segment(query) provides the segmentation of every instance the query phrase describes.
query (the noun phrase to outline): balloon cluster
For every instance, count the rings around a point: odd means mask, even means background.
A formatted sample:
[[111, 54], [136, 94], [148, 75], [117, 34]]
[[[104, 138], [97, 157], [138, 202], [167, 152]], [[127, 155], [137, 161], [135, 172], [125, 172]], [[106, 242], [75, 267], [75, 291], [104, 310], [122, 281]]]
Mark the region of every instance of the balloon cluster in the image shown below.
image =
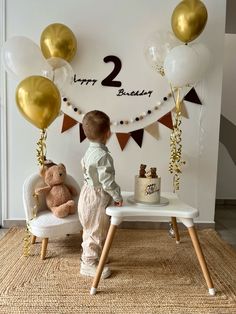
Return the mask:
[[[153, 69], [163, 76], [165, 76], [171, 85], [178, 88], [195, 84], [196, 83], [201, 80], [207, 68], [210, 58], [210, 53], [206, 46], [200, 43], [189, 44], [201, 34], [206, 24], [208, 15], [205, 5], [199, 0], [182, 0], [177, 6], [172, 13], [171, 22], [173, 32], [162, 31], [160, 30], [150, 35], [146, 42], [145, 49], [145, 57]], [[180, 43], [184, 41], [184, 45]]]
[[60, 91], [68, 84], [72, 82], [73, 72], [72, 68], [69, 63], [75, 55], [77, 48], [77, 41], [72, 31], [65, 25], [58, 23], [54, 23], [46, 27], [41, 34], [40, 47], [28, 38], [21, 36], [13, 37], [6, 41], [2, 49], [2, 62], [7, 72], [13, 77], [21, 80], [16, 89], [16, 101], [18, 108], [22, 114], [27, 120], [41, 130], [47, 129], [60, 113], [61, 101]]
[[41, 49], [30, 39], [22, 36], [18, 36], [11, 38], [3, 44], [2, 55], [3, 64], [7, 72], [13, 77], [21, 80], [16, 89], [16, 102], [19, 110], [26, 120], [41, 130], [40, 138], [37, 144], [37, 157], [39, 166], [44, 164], [46, 147], [46, 130], [57, 117], [60, 113], [61, 103], [61, 97], [60, 92], [67, 84], [71, 83], [73, 75], [73, 71], [71, 66], [68, 62], [72, 60], [77, 50], [77, 41], [72, 31], [65, 25], [58, 23], [54, 23], [46, 27], [41, 35], [40, 45]]
[[[179, 190], [181, 169], [185, 163], [182, 159], [181, 116], [180, 88], [193, 85], [201, 80], [207, 68], [210, 58], [210, 54], [206, 46], [200, 43], [189, 44], [201, 34], [206, 24], [208, 15], [205, 5], [199, 0], [183, 0], [177, 5], [172, 14], [171, 21], [173, 33], [164, 31], [159, 31], [151, 35], [148, 39], [145, 46], [145, 56], [148, 62], [155, 71], [166, 77], [170, 85], [173, 98], [175, 101], [176, 112], [174, 116], [173, 130], [170, 137], [170, 146], [171, 152], [169, 166], [170, 173], [173, 174], [173, 191]], [[174, 90], [177, 90], [177, 97], [175, 97]]]

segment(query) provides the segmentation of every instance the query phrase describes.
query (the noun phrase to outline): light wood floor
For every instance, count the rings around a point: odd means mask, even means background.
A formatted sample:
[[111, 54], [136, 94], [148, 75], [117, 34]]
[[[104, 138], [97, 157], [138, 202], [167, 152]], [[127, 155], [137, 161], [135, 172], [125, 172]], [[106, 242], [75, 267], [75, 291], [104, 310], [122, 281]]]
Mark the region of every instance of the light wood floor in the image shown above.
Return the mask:
[[8, 230], [9, 229], [0, 229], [0, 239], [3, 237]]
[[218, 205], [216, 206], [215, 217], [215, 228], [218, 233], [222, 238], [236, 249], [236, 206], [234, 205]]

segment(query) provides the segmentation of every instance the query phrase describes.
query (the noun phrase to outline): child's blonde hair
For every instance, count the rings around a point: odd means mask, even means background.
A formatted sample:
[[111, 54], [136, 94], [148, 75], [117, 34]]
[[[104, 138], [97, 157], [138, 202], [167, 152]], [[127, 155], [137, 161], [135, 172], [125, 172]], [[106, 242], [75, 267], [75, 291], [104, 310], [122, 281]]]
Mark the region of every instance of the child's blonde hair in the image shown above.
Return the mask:
[[84, 117], [82, 122], [82, 126], [85, 134], [88, 139], [92, 141], [98, 141], [103, 140], [105, 135], [110, 129], [110, 120], [109, 118], [104, 112], [96, 110], [95, 110], [88, 112]]

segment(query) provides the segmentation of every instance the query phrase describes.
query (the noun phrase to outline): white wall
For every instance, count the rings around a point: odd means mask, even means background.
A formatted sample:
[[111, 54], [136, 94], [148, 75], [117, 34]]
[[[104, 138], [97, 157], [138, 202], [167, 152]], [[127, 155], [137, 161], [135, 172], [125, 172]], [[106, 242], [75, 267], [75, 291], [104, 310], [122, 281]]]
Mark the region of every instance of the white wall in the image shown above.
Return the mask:
[[[224, 52], [223, 81], [222, 90], [222, 115], [230, 121], [236, 126], [236, 114], [235, 91], [236, 67], [236, 34], [226, 34], [224, 44], [225, 47]], [[219, 149], [218, 173], [217, 178], [217, 190], [216, 199], [236, 199], [236, 166], [224, 145], [220, 144]], [[228, 134], [230, 139], [231, 137], [232, 145], [235, 145], [235, 134]]]
[[[98, 7], [98, 2], [94, 0], [85, 1], [71, 0], [32, 1], [28, 0], [7, 0], [6, 21], [7, 38], [17, 35], [22, 35], [30, 38], [38, 43], [42, 31], [49, 23], [58, 22], [66, 24], [73, 30], [79, 41], [79, 51], [72, 64], [76, 73], [88, 74], [88, 69], [93, 76], [102, 78], [107, 71], [102, 62], [104, 56], [113, 53], [121, 58], [124, 63], [124, 71], [120, 74], [125, 86], [129, 89], [142, 87], [154, 89], [157, 101], [169, 90], [166, 81], [150, 70], [146, 64], [143, 54], [143, 45], [148, 34], [159, 28], [164, 29], [170, 29], [170, 22], [171, 14], [178, 1], [172, 0], [127, 1], [123, 0], [101, 0]], [[214, 210], [218, 146], [218, 140], [221, 99], [222, 69], [224, 30], [225, 24], [225, 1], [219, 0], [208, 0], [204, 2], [208, 8], [209, 19], [205, 30], [198, 40], [207, 45], [212, 53], [211, 67], [205, 78], [196, 88], [204, 106], [201, 107], [191, 103], [187, 104], [190, 120], [183, 120], [183, 149], [184, 157], [187, 162], [182, 178], [180, 195], [186, 202], [200, 209], [199, 221], [206, 222], [214, 222]], [[7, 83], [6, 103], [7, 111], [7, 185], [8, 189], [7, 198], [7, 206], [5, 205], [4, 219], [24, 218], [21, 196], [22, 185], [26, 176], [38, 170], [36, 165], [35, 146], [40, 132], [25, 121], [21, 116], [16, 108], [14, 97], [15, 89], [17, 83], [8, 78]], [[133, 190], [134, 176], [138, 171], [140, 162], [153, 166], [157, 166], [162, 177], [162, 190], [172, 191], [172, 179], [168, 171], [170, 130], [160, 124], [160, 140], [156, 141], [145, 132], [143, 146], [141, 150], [132, 139], [122, 153], [114, 135], [111, 139], [108, 146], [114, 158], [117, 171], [117, 180], [124, 190]], [[68, 172], [72, 174], [81, 182], [80, 160], [88, 145], [87, 141], [79, 145], [79, 133], [76, 127], [62, 135], [60, 134], [61, 118], [58, 118], [50, 128], [48, 134], [48, 157], [57, 162], [62, 162], [66, 164]], [[112, 96], [110, 91], [91, 90], [88, 95], [90, 102], [80, 102], [86, 111], [96, 106], [119, 118], [129, 114], [142, 112], [147, 104], [140, 100], [129, 100], [118, 103], [111, 103]], [[155, 116], [149, 119], [157, 119], [173, 107], [173, 103], [168, 102]], [[85, 92], [80, 92], [73, 90], [69, 96], [76, 102], [86, 96]], [[147, 125], [145, 120], [139, 127]], [[101, 60], [101, 66], [97, 60]]]

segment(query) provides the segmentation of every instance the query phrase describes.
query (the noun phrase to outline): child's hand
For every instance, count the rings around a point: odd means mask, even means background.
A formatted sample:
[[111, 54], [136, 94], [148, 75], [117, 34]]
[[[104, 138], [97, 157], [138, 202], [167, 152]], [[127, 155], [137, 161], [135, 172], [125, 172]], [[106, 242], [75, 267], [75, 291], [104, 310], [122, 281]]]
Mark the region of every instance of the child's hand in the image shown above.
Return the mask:
[[123, 205], [123, 201], [118, 201], [120, 202], [114, 202], [114, 205], [118, 207], [121, 207]]

